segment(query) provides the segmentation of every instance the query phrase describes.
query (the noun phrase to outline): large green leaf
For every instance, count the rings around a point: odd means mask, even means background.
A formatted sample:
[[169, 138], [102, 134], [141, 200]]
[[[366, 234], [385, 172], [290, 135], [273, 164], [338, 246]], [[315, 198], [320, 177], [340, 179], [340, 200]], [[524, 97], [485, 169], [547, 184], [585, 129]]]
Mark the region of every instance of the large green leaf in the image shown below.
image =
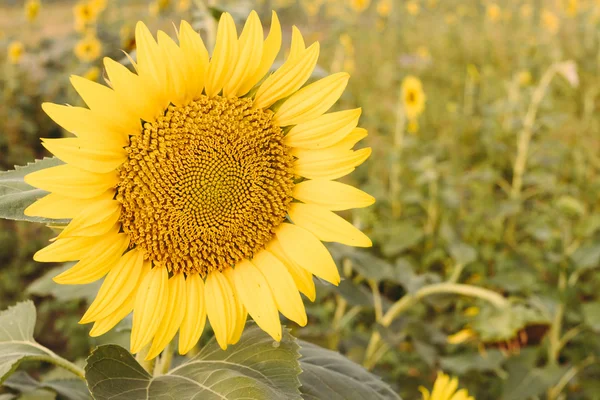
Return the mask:
[[46, 223], [57, 221], [45, 218], [24, 216], [23, 211], [36, 200], [46, 195], [47, 192], [33, 187], [24, 182], [24, 177], [29, 173], [63, 164], [63, 162], [56, 158], [45, 158], [28, 164], [25, 166], [16, 166], [14, 170], [0, 172], [0, 218], [16, 220], [21, 220]]
[[34, 360], [47, 359], [48, 357], [59, 358], [53, 352], [37, 343], [33, 338], [33, 334], [36, 318], [36, 312], [34, 304], [30, 301], [26, 301], [11, 307], [4, 311], [0, 312], [0, 385], [15, 370], [22, 361], [27, 360]]
[[298, 345], [293, 337], [285, 330], [281, 343], [275, 342], [258, 327], [250, 326], [245, 331], [239, 343], [229, 347], [224, 351], [220, 349], [214, 339], [193, 359], [171, 370], [166, 375], [152, 377], [140, 366], [127, 350], [115, 345], [107, 345], [98, 347], [87, 360], [86, 373], [89, 388], [95, 399], [152, 399], [156, 398], [197, 399], [209, 400], [216, 399], [301, 399], [299, 389], [300, 383], [298, 376], [301, 372], [298, 362]]
[[300, 376], [302, 397], [308, 400], [344, 400], [348, 399], [359, 400], [374, 400], [401, 399], [398, 395], [386, 384], [379, 378], [336, 352], [324, 349], [307, 342], [300, 341], [302, 357], [299, 361], [303, 372]]

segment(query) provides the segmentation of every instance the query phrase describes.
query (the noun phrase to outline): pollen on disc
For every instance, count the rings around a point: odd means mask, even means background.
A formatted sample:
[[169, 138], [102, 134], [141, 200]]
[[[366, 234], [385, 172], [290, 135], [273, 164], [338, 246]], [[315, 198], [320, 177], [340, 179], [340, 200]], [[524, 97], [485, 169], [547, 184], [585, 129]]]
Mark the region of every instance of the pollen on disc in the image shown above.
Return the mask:
[[284, 143], [282, 130], [273, 123], [271, 111], [252, 109], [252, 100], [203, 96], [184, 107], [169, 106], [164, 115], [154, 122], [145, 124], [142, 133], [131, 137], [127, 149], [128, 159], [120, 169], [120, 181], [117, 188], [117, 200], [124, 204], [121, 218], [122, 228], [131, 238], [132, 245], [143, 249], [147, 257], [157, 264], [166, 266], [170, 271], [202, 274], [230, 267], [261, 250], [273, 236], [275, 228], [284, 220], [291, 200], [294, 176], [292, 167], [293, 159]]

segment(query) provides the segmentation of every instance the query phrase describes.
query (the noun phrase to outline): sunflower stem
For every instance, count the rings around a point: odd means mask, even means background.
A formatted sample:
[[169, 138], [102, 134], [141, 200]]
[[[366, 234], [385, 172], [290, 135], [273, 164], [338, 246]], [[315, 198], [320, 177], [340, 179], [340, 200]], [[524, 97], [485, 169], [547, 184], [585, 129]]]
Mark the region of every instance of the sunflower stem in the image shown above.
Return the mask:
[[156, 359], [148, 360], [145, 359], [148, 354], [150, 347], [151, 343], [149, 343], [141, 349], [135, 356], [136, 361], [149, 373], [151, 374], [153, 371], [154, 364]]
[[402, 209], [402, 206], [400, 198], [401, 185], [400, 180], [402, 169], [401, 161], [403, 148], [406, 122], [406, 116], [402, 100], [402, 90], [400, 90], [396, 115], [396, 124], [394, 133], [393, 154], [396, 156], [392, 158], [392, 163], [389, 178], [389, 186], [391, 202], [392, 214], [395, 218], [400, 217]]
[[80, 379], [85, 382], [85, 372], [83, 369], [69, 361], [53, 353], [53, 356], [47, 355], [39, 356], [34, 359], [41, 361], [50, 363], [60, 367], [74, 374]]
[[[495, 292], [490, 290], [472, 285], [449, 282], [443, 282], [426, 286], [420, 289], [416, 293], [406, 295], [401, 298], [388, 309], [379, 322], [383, 327], [389, 327], [394, 320], [401, 314], [427, 296], [437, 294], [458, 294], [482, 299], [489, 302], [496, 307], [501, 309], [506, 307], [510, 304], [507, 299]], [[380, 349], [387, 348], [387, 344], [381, 342], [381, 337], [376, 330], [372, 335], [367, 348], [363, 365], [367, 369], [372, 369], [379, 359], [385, 352]]]
[[173, 359], [172, 341], [170, 341], [165, 348], [162, 353], [160, 357], [155, 364], [154, 369], [153, 376], [158, 376], [166, 374], [169, 370]]

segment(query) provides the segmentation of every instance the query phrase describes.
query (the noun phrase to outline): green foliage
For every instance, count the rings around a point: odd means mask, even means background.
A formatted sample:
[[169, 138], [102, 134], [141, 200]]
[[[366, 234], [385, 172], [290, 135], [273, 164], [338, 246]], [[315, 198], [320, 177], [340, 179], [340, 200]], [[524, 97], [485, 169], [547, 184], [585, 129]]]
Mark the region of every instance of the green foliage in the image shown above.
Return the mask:
[[47, 194], [47, 192], [33, 187], [24, 182], [24, 177], [28, 174], [43, 169], [63, 164], [63, 162], [53, 157], [35, 161], [25, 166], [17, 166], [14, 170], [0, 172], [0, 218], [15, 220], [21, 220], [35, 222], [48, 223], [57, 221], [39, 217], [32, 217], [24, 215], [23, 211], [36, 200]]

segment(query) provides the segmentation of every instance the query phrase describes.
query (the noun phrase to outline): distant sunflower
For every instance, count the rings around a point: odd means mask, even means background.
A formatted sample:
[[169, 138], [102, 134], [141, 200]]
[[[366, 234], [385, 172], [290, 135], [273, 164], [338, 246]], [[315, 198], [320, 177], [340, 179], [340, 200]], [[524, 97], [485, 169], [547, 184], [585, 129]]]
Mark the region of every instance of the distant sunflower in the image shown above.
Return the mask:
[[94, 4], [86, 2], [80, 2], [73, 7], [73, 12], [75, 19], [75, 25], [78, 27], [83, 27], [88, 24], [95, 22], [98, 16], [98, 10]]
[[84, 37], [77, 42], [74, 49], [75, 54], [80, 61], [87, 62], [92, 62], [100, 57], [102, 50], [102, 44], [96, 36], [92, 34]]
[[426, 98], [421, 82], [417, 77], [408, 75], [410, 76], [405, 77], [402, 83], [401, 90], [402, 101], [405, 114], [409, 122], [409, 131], [415, 133], [418, 128], [417, 119], [424, 110]]
[[24, 8], [26, 19], [30, 22], [32, 22], [36, 20], [39, 14], [40, 8], [41, 8], [41, 4], [40, 0], [27, 0], [25, 3]]
[[439, 372], [431, 393], [426, 388], [420, 387], [419, 390], [421, 391], [423, 400], [476, 400], [471, 396], [469, 396], [468, 391], [465, 389], [458, 390], [458, 379], [454, 378], [450, 379], [449, 375]]
[[136, 25], [137, 59], [134, 72], [107, 57], [104, 62], [110, 88], [75, 76], [70, 80], [90, 109], [45, 103], [42, 107], [53, 120], [78, 137], [42, 140], [44, 146], [67, 164], [26, 175], [28, 184], [52, 192], [26, 209], [27, 215], [72, 219], [54, 242], [33, 256], [39, 262], [79, 261], [75, 266], [54, 278], [60, 284], [84, 284], [106, 277], [95, 300], [80, 321], [93, 324], [91, 336], [103, 335], [133, 310], [131, 351], [135, 353], [151, 342], [148, 359], [159, 354], [179, 330], [179, 352], [184, 355], [197, 343], [208, 317], [220, 347], [238, 342], [248, 314], [276, 341], [283, 336], [278, 312], [302, 326], [308, 321], [299, 291], [314, 301], [313, 274], [335, 285], [341, 280], [334, 262], [322, 241], [333, 241], [355, 246], [372, 246], [369, 238], [334, 212], [373, 204], [372, 196], [334, 180], [350, 173], [370, 156], [370, 148], [353, 151], [352, 147], [368, 133], [357, 125], [361, 109], [326, 113], [344, 92], [349, 76], [341, 72], [302, 87], [312, 74], [319, 54], [318, 42], [306, 48], [299, 31], [293, 35], [290, 55], [280, 68], [265, 78], [281, 47], [281, 28], [274, 12], [269, 36], [263, 41], [262, 25], [255, 11], [251, 13], [239, 38], [231, 14], [223, 13], [218, 26], [214, 51], [211, 59], [199, 35], [184, 21], [178, 31], [179, 45], [161, 30], [156, 41], [143, 22]]
[[17, 64], [20, 62], [25, 50], [23, 43], [19, 41], [14, 41], [9, 44], [7, 51], [8, 59], [11, 64]]

